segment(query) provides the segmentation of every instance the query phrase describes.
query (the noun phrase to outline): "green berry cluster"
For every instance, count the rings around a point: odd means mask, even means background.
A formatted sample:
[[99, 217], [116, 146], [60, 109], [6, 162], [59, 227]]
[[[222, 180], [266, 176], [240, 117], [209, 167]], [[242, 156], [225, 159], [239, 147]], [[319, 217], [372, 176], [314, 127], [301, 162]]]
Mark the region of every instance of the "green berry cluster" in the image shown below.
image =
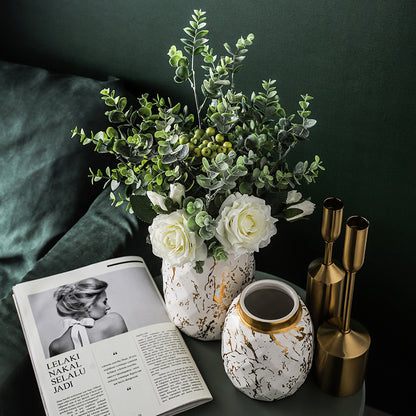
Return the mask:
[[232, 142], [226, 139], [224, 135], [217, 133], [215, 128], [209, 126], [205, 131], [197, 127], [192, 134], [182, 134], [179, 139], [179, 143], [188, 145], [189, 149], [189, 154], [198, 157], [206, 157], [212, 159], [216, 157], [218, 153], [229, 153], [233, 148]]

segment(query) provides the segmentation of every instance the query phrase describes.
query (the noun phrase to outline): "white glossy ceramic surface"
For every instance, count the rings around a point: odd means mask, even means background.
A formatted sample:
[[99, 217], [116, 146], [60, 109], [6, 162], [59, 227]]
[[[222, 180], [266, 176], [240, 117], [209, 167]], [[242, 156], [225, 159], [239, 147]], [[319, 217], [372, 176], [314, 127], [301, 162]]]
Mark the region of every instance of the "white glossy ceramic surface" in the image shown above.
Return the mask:
[[212, 258], [206, 259], [202, 275], [196, 272], [191, 264], [186, 264], [181, 267], [173, 267], [164, 261], [162, 265], [163, 287], [165, 301], [170, 318], [179, 329], [189, 336], [202, 340], [217, 340], [221, 338], [221, 334], [227, 310], [234, 298], [250, 283], [254, 280], [255, 263], [253, 254], [246, 254], [235, 258], [230, 255], [227, 261], [216, 261]]
[[[284, 282], [260, 280], [247, 287], [232, 303], [228, 311], [223, 330], [221, 351], [225, 370], [235, 387], [250, 397], [259, 400], [270, 401], [283, 398], [294, 394], [304, 382], [310, 370], [312, 363], [314, 346], [313, 327], [310, 315], [308, 310], [303, 302], [292, 288]], [[289, 321], [289, 325], [281, 324], [279, 330], [267, 331], [260, 331], [245, 320], [238, 305], [241, 296], [243, 299], [250, 290], [252, 285], [257, 285], [262, 282], [274, 282], [286, 291], [293, 299], [294, 303], [293, 310], [280, 321]], [[291, 315], [299, 317], [290, 323]], [[278, 321], [269, 321], [259, 319], [265, 323]], [[244, 306], [244, 301], [239, 304]]]

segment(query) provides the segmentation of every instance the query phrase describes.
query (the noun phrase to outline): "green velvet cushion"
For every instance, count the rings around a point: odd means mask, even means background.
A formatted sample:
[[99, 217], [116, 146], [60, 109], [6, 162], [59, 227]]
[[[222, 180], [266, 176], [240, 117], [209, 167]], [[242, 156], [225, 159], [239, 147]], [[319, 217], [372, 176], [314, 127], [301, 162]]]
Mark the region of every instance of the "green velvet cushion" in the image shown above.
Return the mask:
[[106, 125], [105, 106], [98, 93], [105, 87], [117, 85], [116, 81], [101, 81], [75, 76], [56, 74], [40, 69], [0, 61], [0, 213], [0, 298], [5, 296], [12, 284], [17, 283], [32, 268], [81, 216], [101, 190], [99, 186], [91, 187], [88, 175], [88, 166], [96, 166], [97, 155], [90, 149], [81, 145], [76, 138], [71, 140], [71, 129], [77, 126], [87, 129], [97, 129]]
[[0, 89], [2, 96], [0, 103], [0, 283], [0, 415], [44, 415], [39, 394], [11, 294], [11, 287], [18, 282], [61, 272], [120, 255], [131, 254], [143, 254], [150, 257], [150, 247], [144, 243], [145, 233], [138, 233], [138, 221], [122, 207], [115, 208], [110, 205], [108, 190], [102, 191], [100, 186], [92, 186], [88, 177], [88, 166], [105, 166], [106, 161], [71, 137], [70, 130], [76, 126], [95, 130], [108, 124], [104, 115], [105, 108], [99, 94], [100, 89], [108, 87], [121, 90], [117, 81], [99, 81], [80, 77], [54, 74], [41, 69], [0, 62]]

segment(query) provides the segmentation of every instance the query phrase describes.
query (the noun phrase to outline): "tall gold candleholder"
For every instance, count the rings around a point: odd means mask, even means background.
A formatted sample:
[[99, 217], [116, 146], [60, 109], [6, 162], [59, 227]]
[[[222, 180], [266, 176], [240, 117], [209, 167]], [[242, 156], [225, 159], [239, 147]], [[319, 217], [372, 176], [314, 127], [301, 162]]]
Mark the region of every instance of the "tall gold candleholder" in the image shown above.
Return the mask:
[[360, 216], [354, 216], [347, 219], [343, 259], [343, 265], [347, 272], [346, 277], [342, 311], [340, 319], [332, 319], [322, 324], [318, 329], [316, 343], [317, 348], [315, 364], [318, 382], [324, 391], [337, 396], [348, 396], [358, 391], [363, 384], [365, 373], [368, 353], [371, 341], [370, 335], [362, 325], [351, 319], [352, 300], [356, 273], [360, 270], [364, 262], [369, 223], [366, 219]]
[[343, 203], [339, 198], [331, 197], [325, 199], [323, 203], [323, 210], [321, 228], [321, 234], [325, 242], [325, 247], [324, 258], [319, 258], [312, 261], [308, 267], [306, 291], [306, 304], [310, 312], [315, 329], [323, 322], [341, 314], [341, 299], [345, 272], [332, 258], [333, 244], [338, 238], [341, 232], [343, 209]]

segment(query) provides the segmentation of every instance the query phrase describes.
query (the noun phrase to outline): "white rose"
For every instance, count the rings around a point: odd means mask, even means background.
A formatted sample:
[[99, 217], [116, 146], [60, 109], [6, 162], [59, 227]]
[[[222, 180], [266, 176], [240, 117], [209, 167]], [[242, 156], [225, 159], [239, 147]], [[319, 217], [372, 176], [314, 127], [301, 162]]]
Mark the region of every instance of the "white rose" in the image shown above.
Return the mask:
[[165, 204], [165, 197], [153, 191], [147, 191], [147, 195], [149, 199], [153, 205], [158, 206], [162, 209], [166, 211], [167, 211], [167, 208]]
[[181, 206], [181, 201], [185, 194], [185, 188], [183, 184], [177, 183], [175, 183], [170, 185], [170, 192], [169, 196], [173, 201], [177, 203]]
[[296, 220], [305, 216], [311, 215], [313, 213], [315, 208], [315, 204], [310, 201], [306, 200], [296, 205], [291, 205], [288, 209], [289, 211], [293, 209], [297, 209], [302, 211], [302, 212], [294, 216], [287, 218], [287, 221], [292, 221]]
[[286, 204], [291, 204], [296, 203], [302, 198], [302, 194], [299, 192], [295, 190], [291, 190], [293, 191], [289, 191], [287, 195]]
[[278, 220], [271, 216], [271, 210], [270, 206], [266, 205], [264, 200], [254, 196], [242, 195], [238, 193], [231, 195], [225, 200], [220, 209], [216, 231], [216, 237], [223, 246], [226, 252], [230, 254], [239, 255], [256, 251], [268, 245], [272, 236], [278, 231], [274, 223]]
[[199, 260], [205, 260], [207, 255], [207, 249], [202, 238], [195, 233], [190, 231], [187, 227], [187, 221], [181, 211], [175, 211], [169, 214], [162, 214], [155, 217], [152, 224], [149, 228], [149, 233], [152, 246], [152, 250], [155, 255], [162, 258], [173, 266], [180, 266], [189, 262], [193, 263]]

